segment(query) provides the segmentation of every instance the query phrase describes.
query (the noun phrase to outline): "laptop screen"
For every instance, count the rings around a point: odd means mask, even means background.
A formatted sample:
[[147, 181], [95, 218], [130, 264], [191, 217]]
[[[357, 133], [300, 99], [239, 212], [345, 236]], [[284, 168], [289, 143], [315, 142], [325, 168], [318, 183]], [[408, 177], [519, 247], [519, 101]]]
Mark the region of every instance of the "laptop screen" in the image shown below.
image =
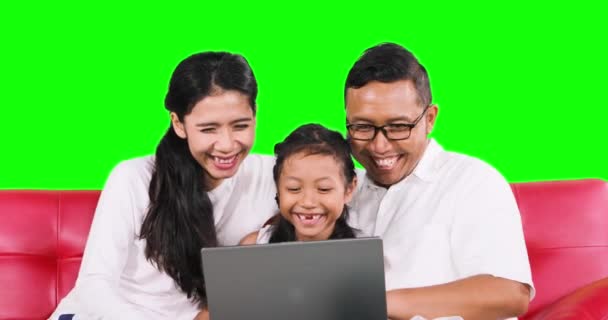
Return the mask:
[[308, 242], [293, 242], [273, 244], [211, 248], [202, 249], [203, 270], [205, 278], [210, 318], [214, 320], [286, 320], [370, 320], [387, 319], [386, 308], [382, 241], [378, 237]]

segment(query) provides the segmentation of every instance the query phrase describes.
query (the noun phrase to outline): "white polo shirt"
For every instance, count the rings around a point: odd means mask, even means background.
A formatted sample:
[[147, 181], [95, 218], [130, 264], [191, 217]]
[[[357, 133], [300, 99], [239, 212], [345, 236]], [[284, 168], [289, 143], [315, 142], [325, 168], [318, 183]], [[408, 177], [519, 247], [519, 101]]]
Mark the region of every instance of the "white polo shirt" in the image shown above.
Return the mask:
[[488, 274], [532, 285], [531, 274], [518, 207], [509, 185], [495, 169], [480, 160], [464, 155], [446, 151], [432, 139], [422, 158], [411, 174], [401, 181], [387, 189], [374, 184], [362, 171], [358, 172], [358, 189], [350, 205], [352, 209], [350, 225], [360, 229], [367, 235], [381, 236], [384, 245], [386, 290], [442, 284], [478, 274]]

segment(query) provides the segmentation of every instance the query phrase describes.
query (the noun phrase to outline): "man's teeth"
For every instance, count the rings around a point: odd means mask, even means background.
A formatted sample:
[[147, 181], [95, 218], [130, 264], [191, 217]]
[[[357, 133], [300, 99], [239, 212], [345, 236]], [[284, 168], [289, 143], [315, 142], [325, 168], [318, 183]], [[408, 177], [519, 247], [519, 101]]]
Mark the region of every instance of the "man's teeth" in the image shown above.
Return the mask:
[[374, 159], [377, 165], [381, 167], [389, 167], [395, 164], [395, 163], [398, 158], [396, 155], [395, 157], [380, 159]]

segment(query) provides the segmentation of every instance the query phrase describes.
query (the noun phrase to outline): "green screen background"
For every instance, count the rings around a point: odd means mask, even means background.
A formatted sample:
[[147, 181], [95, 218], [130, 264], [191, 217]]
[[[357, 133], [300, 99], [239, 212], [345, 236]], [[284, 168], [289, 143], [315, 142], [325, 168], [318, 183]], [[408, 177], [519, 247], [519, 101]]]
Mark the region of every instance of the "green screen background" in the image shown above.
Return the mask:
[[479, 157], [494, 166], [511, 182], [584, 178], [608, 178], [605, 124], [607, 120], [606, 101], [607, 48], [606, 4], [581, 1], [563, 3], [524, 1], [504, 3], [455, 4], [432, 2], [315, 2], [267, 5], [248, 2], [205, 1], [152, 3], [83, 2], [66, 3], [0, 3], [1, 59], [0, 189], [100, 189], [112, 167], [122, 160], [151, 153], [170, 122], [163, 101], [171, 72], [179, 61], [193, 53], [206, 50], [224, 50], [243, 54], [253, 66], [259, 85], [257, 138], [253, 152], [270, 154], [275, 143], [300, 124], [314, 121], [344, 132], [343, 86], [347, 72], [364, 49], [383, 41], [397, 42], [412, 50], [429, 72], [434, 100], [440, 111], [433, 136], [447, 149]]

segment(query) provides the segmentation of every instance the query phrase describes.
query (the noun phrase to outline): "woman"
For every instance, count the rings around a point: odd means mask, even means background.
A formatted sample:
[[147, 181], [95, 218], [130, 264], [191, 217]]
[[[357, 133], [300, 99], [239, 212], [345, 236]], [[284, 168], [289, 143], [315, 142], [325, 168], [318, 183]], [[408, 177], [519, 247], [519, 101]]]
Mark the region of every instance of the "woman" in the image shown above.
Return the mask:
[[93, 221], [75, 287], [60, 304], [50, 319], [56, 319], [63, 314], [74, 314], [77, 319], [192, 319], [205, 317], [206, 295], [199, 250], [203, 247], [237, 244], [243, 236], [259, 228], [278, 209], [272, 196], [276, 191], [271, 174], [274, 158], [248, 154], [254, 139], [257, 84], [250, 66], [242, 56], [221, 52], [207, 52], [193, 55], [181, 62], [172, 75], [164, 105], [170, 111], [171, 125], [157, 147], [156, 155], [122, 162], [110, 174], [100, 198]]

